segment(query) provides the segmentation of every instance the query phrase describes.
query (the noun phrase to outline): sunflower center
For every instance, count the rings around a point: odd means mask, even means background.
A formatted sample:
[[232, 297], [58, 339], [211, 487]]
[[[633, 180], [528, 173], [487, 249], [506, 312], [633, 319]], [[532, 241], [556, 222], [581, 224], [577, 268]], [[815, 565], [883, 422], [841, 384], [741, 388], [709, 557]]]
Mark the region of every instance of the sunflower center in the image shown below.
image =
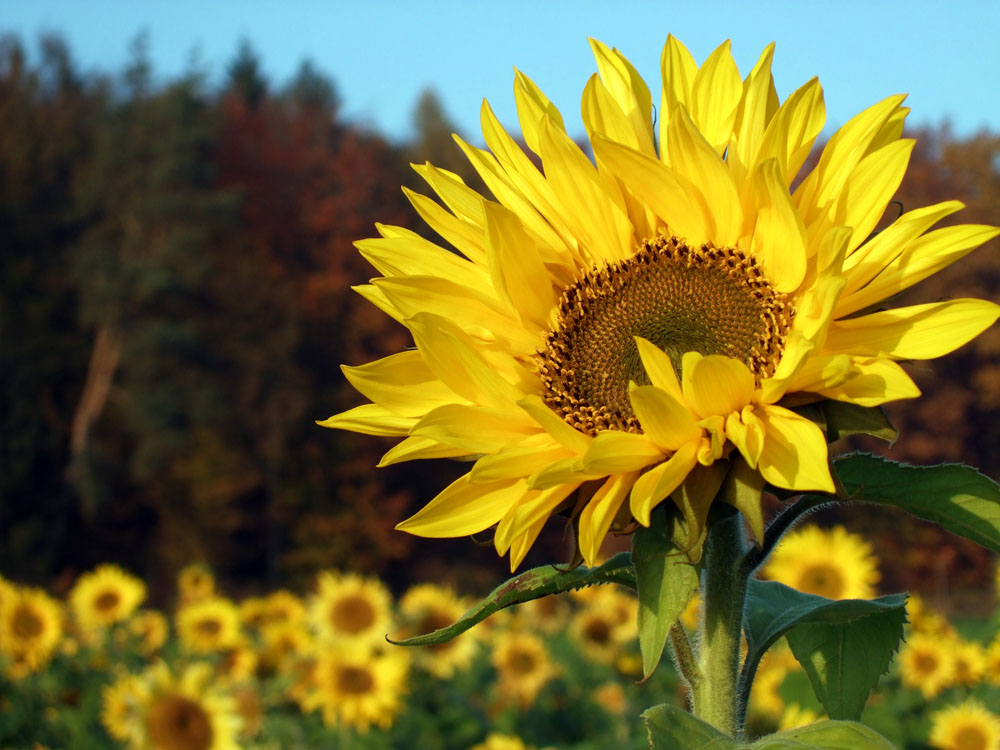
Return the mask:
[[214, 637], [219, 635], [222, 629], [222, 623], [217, 619], [206, 618], [198, 621], [196, 627], [197, 631], [204, 636], [209, 638]]
[[797, 588], [801, 591], [825, 597], [829, 599], [841, 599], [845, 590], [845, 583], [842, 573], [836, 567], [823, 563], [819, 563], [810, 566], [803, 570], [798, 582]]
[[370, 671], [366, 668], [354, 666], [342, 666], [337, 669], [336, 676], [336, 684], [339, 692], [344, 694], [361, 695], [370, 693], [374, 687], [374, 679]]
[[44, 626], [43, 622], [36, 612], [30, 608], [25, 606], [20, 606], [13, 614], [12, 623], [13, 631], [19, 638], [28, 639], [34, 638], [40, 635], [44, 631]]
[[545, 388], [544, 401], [574, 427], [591, 435], [605, 429], [640, 432], [628, 395], [628, 383], [649, 384], [634, 340], [636, 336], [645, 338], [668, 354], [679, 375], [683, 355], [690, 351], [728, 356], [745, 363], [759, 383], [775, 371], [795, 311], [788, 297], [772, 288], [754, 259], [733, 248], [691, 247], [676, 237], [647, 239], [632, 257], [589, 272], [563, 291], [557, 327], [548, 334], [545, 350], [538, 355], [538, 368]]
[[118, 592], [114, 591], [104, 591], [95, 599], [95, 608], [102, 612], [107, 612], [113, 610], [118, 606], [120, 599]]
[[584, 633], [587, 640], [594, 643], [604, 644], [610, 642], [611, 638], [611, 627], [609, 623], [602, 619], [594, 618], [588, 621], [584, 629]]
[[212, 746], [213, 734], [210, 719], [204, 708], [196, 701], [181, 696], [173, 695], [155, 702], [150, 711], [148, 727], [153, 746], [166, 750], [207, 750]]
[[508, 655], [507, 664], [511, 671], [521, 675], [530, 674], [536, 670], [538, 660], [535, 653], [524, 650], [515, 650]]
[[954, 746], [959, 750], [988, 750], [988, 741], [982, 730], [976, 727], [963, 727], [956, 733]]
[[347, 596], [335, 602], [331, 609], [331, 620], [334, 627], [338, 632], [356, 634], [362, 632], [371, 627], [375, 620], [375, 612], [371, 604], [361, 596]]
[[919, 652], [914, 659], [914, 665], [917, 672], [922, 675], [926, 675], [933, 674], [938, 669], [939, 661], [935, 655], [925, 652]]

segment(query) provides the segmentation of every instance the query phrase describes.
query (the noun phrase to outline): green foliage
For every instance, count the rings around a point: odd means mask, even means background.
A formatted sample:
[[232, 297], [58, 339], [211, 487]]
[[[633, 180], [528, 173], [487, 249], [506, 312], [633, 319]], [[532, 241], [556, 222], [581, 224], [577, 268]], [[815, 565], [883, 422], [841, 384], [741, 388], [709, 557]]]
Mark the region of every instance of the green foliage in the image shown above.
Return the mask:
[[635, 588], [635, 580], [629, 552], [621, 552], [596, 568], [579, 567], [569, 570], [562, 570], [556, 566], [549, 565], [525, 571], [497, 587], [486, 597], [454, 623], [429, 633], [398, 641], [389, 641], [401, 646], [425, 646], [446, 643], [498, 611], [511, 606], [547, 596], [599, 584], [615, 583]]
[[710, 725], [698, 719], [683, 709], [672, 705], [658, 705], [646, 710], [642, 715], [649, 735], [650, 750], [737, 750], [740, 746], [736, 741], [726, 736]]
[[856, 722], [827, 720], [814, 723], [805, 727], [780, 732], [761, 739], [749, 746], [753, 750], [895, 750], [894, 746], [886, 739], [870, 728]]
[[868, 454], [853, 454], [833, 461], [835, 473], [852, 499], [893, 506], [936, 524], [953, 533], [976, 542], [996, 552], [1000, 552], [1000, 485], [970, 466], [951, 464], [923, 467], [906, 465]]
[[859, 719], [868, 697], [886, 671], [902, 637], [905, 618], [905, 596], [900, 594], [884, 596], [874, 600], [832, 600], [798, 591], [778, 582], [750, 580], [744, 623], [748, 649], [746, 673], [752, 676], [764, 652], [781, 636], [786, 636], [793, 652], [808, 674], [817, 697], [832, 718]]
[[891, 444], [898, 438], [898, 430], [892, 425], [883, 407], [866, 407], [850, 403], [827, 399], [820, 402], [800, 407], [795, 410], [820, 426], [827, 433], [827, 442], [832, 443], [853, 435], [867, 435], [879, 438]]
[[698, 587], [698, 574], [696, 568], [672, 541], [672, 535], [667, 526], [675, 521], [662, 512], [653, 512], [649, 528], [638, 528], [633, 536], [632, 562], [634, 566], [639, 605], [638, 621], [640, 650], [642, 655], [644, 678], [648, 678], [659, 664], [670, 630]]

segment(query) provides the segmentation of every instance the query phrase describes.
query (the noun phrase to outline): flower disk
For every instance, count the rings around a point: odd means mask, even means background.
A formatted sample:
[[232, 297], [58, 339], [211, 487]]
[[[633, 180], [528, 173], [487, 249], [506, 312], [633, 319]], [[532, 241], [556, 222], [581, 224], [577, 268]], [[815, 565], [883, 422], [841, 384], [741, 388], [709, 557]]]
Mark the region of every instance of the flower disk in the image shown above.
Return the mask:
[[[963, 206], [955, 200], [915, 209], [890, 220], [882, 218], [906, 171], [914, 141], [903, 137], [904, 96], [889, 96], [846, 122], [803, 170], [826, 119], [822, 88], [813, 78], [780, 102], [771, 73], [772, 44], [744, 77], [724, 42], [700, 65], [679, 41], [668, 35], [661, 59], [662, 86], [657, 98], [621, 52], [591, 39], [598, 70], [583, 89], [582, 112], [593, 159], [568, 135], [558, 109], [526, 75], [515, 72], [514, 91], [523, 146], [503, 128], [487, 102], [480, 111], [486, 150], [455, 139], [491, 195], [481, 195], [455, 174], [426, 163], [413, 167], [438, 198], [403, 189], [422, 220], [443, 239], [443, 247], [401, 226], [376, 225], [380, 236], [355, 243], [380, 275], [355, 290], [410, 331], [415, 347], [367, 364], [343, 367], [347, 379], [370, 401], [320, 422], [323, 426], [400, 439], [379, 465], [424, 458], [460, 458], [471, 468], [397, 528], [424, 537], [461, 537], [490, 529], [497, 552], [518, 567], [550, 516], [563, 512], [575, 518], [580, 554], [592, 566], [609, 531], [650, 524], [652, 510], [665, 503], [684, 518], [689, 556], [697, 556], [711, 505], [731, 468], [758, 473], [752, 481], [793, 492], [835, 492], [824, 428], [793, 409], [830, 399], [867, 408], [920, 395], [899, 361], [937, 358], [965, 344], [1000, 318], [1000, 307], [986, 300], [960, 298], [886, 310], [883, 303], [998, 235], [998, 229], [982, 225], [933, 226]], [[756, 531], [762, 524], [759, 500], [740, 508]]]

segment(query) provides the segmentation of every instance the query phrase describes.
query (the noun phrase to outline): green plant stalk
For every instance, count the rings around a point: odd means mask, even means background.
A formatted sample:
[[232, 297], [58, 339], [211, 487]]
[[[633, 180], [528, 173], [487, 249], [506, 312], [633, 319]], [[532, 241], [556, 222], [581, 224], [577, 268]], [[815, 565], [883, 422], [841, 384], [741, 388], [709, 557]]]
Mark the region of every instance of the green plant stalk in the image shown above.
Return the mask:
[[693, 714], [732, 738], [741, 738], [743, 731], [738, 705], [739, 650], [741, 641], [742, 623], [747, 587], [747, 576], [740, 564], [744, 551], [744, 539], [740, 516], [735, 513], [716, 522], [709, 531], [705, 543], [705, 566], [702, 585], [703, 609], [699, 655], [700, 681], [692, 686]]

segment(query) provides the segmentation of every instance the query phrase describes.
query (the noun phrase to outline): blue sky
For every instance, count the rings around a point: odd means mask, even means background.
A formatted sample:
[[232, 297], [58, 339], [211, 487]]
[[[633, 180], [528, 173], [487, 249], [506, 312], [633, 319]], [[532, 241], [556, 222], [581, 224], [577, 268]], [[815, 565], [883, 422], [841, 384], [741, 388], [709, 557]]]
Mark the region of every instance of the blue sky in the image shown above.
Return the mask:
[[936, 124], [949, 117], [957, 134], [970, 134], [984, 127], [1000, 132], [1000, 87], [997, 83], [1000, 1], [972, 0], [888, 2], [852, 0], [779, 2], [775, 0], [638, 2], [634, 0], [502, 0], [490, 4], [448, 0], [368, 1], [270, 0], [31, 0], [3, 0], [0, 31], [17, 33], [30, 44], [44, 30], [60, 32], [68, 41], [80, 67], [93, 71], [118, 71], [126, 59], [130, 40], [146, 29], [156, 73], [163, 79], [182, 73], [194, 58], [218, 82], [242, 38], [252, 42], [274, 84], [288, 79], [306, 57], [335, 81], [347, 116], [399, 140], [411, 134], [412, 110], [420, 90], [433, 86], [459, 130], [476, 140], [481, 98], [488, 98], [503, 123], [517, 129], [512, 96], [513, 65], [528, 74], [563, 111], [570, 133], [583, 133], [579, 115], [580, 92], [595, 68], [586, 39], [590, 35], [621, 49], [656, 91], [659, 85], [658, 58], [668, 31], [680, 38], [700, 63], [719, 43], [730, 37], [740, 72], [747, 73], [767, 42], [778, 42], [773, 70], [781, 98], [817, 74], [826, 92], [829, 128], [841, 124], [856, 112], [890, 94], [908, 91], [912, 124]]

